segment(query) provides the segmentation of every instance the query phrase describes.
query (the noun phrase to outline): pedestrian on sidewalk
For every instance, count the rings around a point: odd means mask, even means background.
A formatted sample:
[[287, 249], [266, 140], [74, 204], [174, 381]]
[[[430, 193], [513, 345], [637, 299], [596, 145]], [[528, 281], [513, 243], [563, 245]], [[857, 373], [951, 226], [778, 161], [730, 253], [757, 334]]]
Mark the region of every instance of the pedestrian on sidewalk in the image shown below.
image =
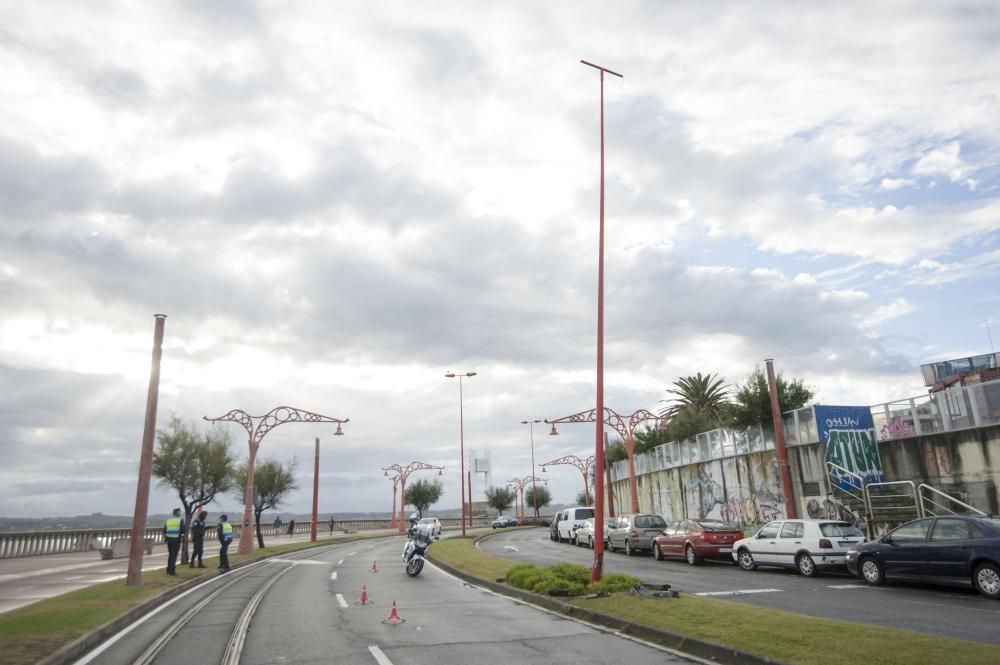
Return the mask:
[[280, 517], [280, 515], [276, 515], [273, 524], [273, 531], [275, 536], [280, 535], [282, 524]]
[[333, 534], [335, 521], [333, 515], [331, 515], [329, 521], [329, 531], [331, 535]]
[[207, 511], [201, 511], [192, 523], [191, 529], [191, 533], [193, 548], [190, 561], [190, 567], [194, 569], [196, 558], [198, 561], [197, 567], [204, 568], [203, 560], [205, 525], [205, 521], [208, 515]]
[[225, 513], [220, 516], [220, 522], [217, 528], [217, 534], [220, 545], [219, 558], [220, 556], [220, 562], [218, 567], [223, 573], [229, 570], [228, 548], [232, 541], [233, 535], [233, 527], [228, 521], [228, 517]]
[[175, 508], [172, 512], [172, 516], [166, 520], [163, 530], [164, 538], [168, 548], [167, 575], [172, 576], [176, 575], [175, 567], [180, 545], [180, 540], [181, 534], [184, 530], [184, 523], [181, 517], [181, 508]]
[[294, 519], [290, 519], [288, 526], [287, 534], [291, 537], [294, 533], [295, 525], [295, 521]]

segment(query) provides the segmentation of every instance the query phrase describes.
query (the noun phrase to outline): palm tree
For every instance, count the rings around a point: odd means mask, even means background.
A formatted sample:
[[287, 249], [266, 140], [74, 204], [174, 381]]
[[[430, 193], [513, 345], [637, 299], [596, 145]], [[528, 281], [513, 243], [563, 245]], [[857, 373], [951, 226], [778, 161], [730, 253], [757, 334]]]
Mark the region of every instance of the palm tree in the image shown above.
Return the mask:
[[712, 421], [718, 421], [722, 419], [724, 408], [728, 404], [729, 389], [724, 380], [716, 374], [703, 375], [699, 372], [694, 376], [682, 377], [673, 383], [675, 387], [666, 391], [670, 395], [675, 396], [667, 400], [660, 400], [667, 404], [660, 410], [660, 414], [672, 418], [682, 411], [689, 411], [700, 416], [706, 417]]

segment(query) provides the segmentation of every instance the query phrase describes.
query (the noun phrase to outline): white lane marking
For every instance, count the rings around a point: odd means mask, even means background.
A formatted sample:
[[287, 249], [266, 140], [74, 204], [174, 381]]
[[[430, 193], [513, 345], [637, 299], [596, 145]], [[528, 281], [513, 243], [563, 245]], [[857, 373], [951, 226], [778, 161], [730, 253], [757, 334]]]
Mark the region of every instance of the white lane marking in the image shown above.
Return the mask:
[[826, 585], [827, 588], [836, 589], [849, 589], [872, 588], [868, 586], [860, 584], [846, 584], [842, 585]]
[[336, 596], [337, 601], [341, 608], [347, 608], [348, 604], [346, 600], [344, 599], [343, 595], [338, 593]]
[[295, 560], [280, 558], [275, 558], [271, 560], [273, 561], [285, 563], [289, 563], [295, 565], [303, 564], [324, 565], [329, 565], [329, 561], [311, 560], [307, 559], [299, 560]]
[[372, 645], [368, 647], [370, 652], [373, 656], [378, 664], [379, 665], [393, 665], [392, 661], [386, 656], [378, 646]]
[[343, 564], [344, 559], [342, 559], [337, 562], [337, 565], [339, 565]]
[[729, 591], [707, 592], [695, 593], [691, 595], [697, 596], [723, 596], [744, 595], [761, 593], [780, 592], [783, 590], [771, 588], [773, 589], [760, 589], [738, 590]]
[[520, 550], [516, 547], [512, 545], [505, 545], [504, 548], [506, 550], [510, 550], [515, 552], [519, 552]]
[[338, 574], [336, 571], [331, 573], [331, 580], [337, 580]]
[[350, 552], [348, 556], [352, 556], [358, 553], [355, 550], [354, 552]]

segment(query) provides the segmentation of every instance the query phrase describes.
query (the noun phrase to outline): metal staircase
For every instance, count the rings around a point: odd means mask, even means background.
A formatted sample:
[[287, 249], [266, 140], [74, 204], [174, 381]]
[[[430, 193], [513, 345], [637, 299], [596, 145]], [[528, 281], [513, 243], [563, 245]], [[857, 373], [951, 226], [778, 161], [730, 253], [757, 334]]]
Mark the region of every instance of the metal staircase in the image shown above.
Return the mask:
[[986, 515], [986, 513], [954, 497], [925, 483], [917, 485], [912, 481], [895, 481], [866, 484], [863, 477], [831, 462], [826, 462], [827, 497], [842, 504], [859, 517], [859, 527], [865, 531], [868, 538], [872, 538], [910, 520], [922, 517], [952, 514], [970, 514]]

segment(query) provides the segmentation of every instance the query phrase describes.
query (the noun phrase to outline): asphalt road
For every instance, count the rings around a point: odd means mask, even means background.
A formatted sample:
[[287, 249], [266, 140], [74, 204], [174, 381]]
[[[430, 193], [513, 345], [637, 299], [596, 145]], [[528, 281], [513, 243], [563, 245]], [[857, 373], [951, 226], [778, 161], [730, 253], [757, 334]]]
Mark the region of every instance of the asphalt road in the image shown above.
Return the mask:
[[[746, 604], [783, 610], [816, 617], [846, 620], [940, 635], [1000, 646], [1000, 602], [981, 597], [975, 591], [929, 586], [891, 584], [880, 587], [871, 587], [845, 573], [826, 573], [814, 578], [806, 578], [793, 571], [760, 568], [752, 572], [745, 571], [725, 560], [692, 566], [679, 559], [658, 562], [647, 554], [629, 557], [622, 553], [605, 554], [605, 573], [618, 572], [630, 574], [647, 582], [672, 585], [673, 589], [684, 593], [711, 596]], [[509, 531], [498, 531], [497, 535], [480, 542], [481, 549], [516, 561], [544, 565], [565, 561], [591, 566], [594, 553], [588, 549], [550, 541], [547, 529], [518, 529]]]
[[[237, 569], [196, 588], [113, 638], [106, 647], [79, 661], [77, 665], [142, 663], [173, 664], [241, 663], [247, 665], [283, 663], [318, 663], [444, 665], [499, 662], [561, 664], [585, 662], [654, 664], [696, 662], [669, 651], [580, 623], [468, 585], [428, 564], [417, 579], [406, 576], [400, 556], [404, 542], [402, 536], [332, 545]], [[404, 623], [388, 625], [381, 622], [389, 616], [393, 600]], [[356, 605], [364, 587], [374, 604]], [[163, 648], [146, 662], [141, 655], [158, 645]], [[225, 656], [242, 646], [242, 653], [235, 661]], [[182, 618], [190, 620], [178, 628]]]

